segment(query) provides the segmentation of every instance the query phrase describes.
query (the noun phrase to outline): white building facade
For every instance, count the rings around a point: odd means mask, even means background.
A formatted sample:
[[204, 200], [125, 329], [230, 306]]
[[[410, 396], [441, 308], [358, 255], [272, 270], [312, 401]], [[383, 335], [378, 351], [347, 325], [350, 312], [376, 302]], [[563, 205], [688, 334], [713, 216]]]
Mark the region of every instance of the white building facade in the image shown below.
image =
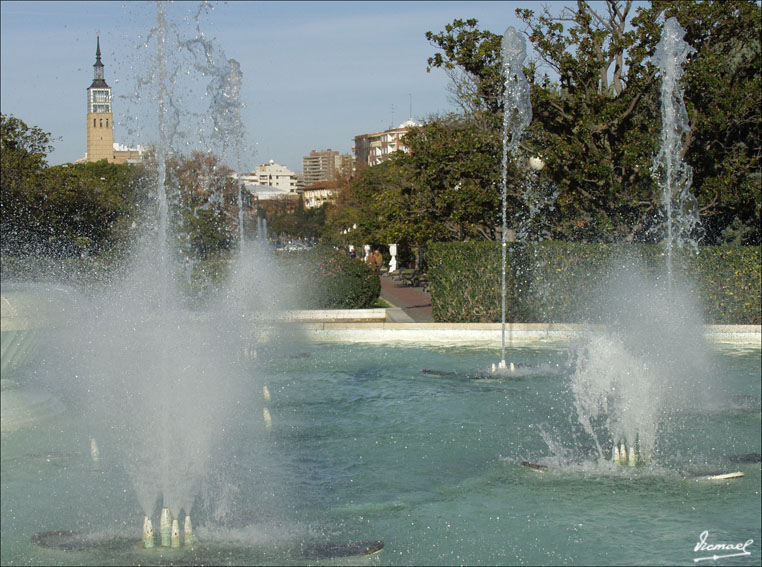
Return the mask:
[[298, 175], [285, 166], [270, 160], [268, 163], [257, 166], [254, 172], [246, 175], [240, 175], [239, 178], [245, 183], [270, 186], [286, 192], [296, 192], [297, 189]]
[[421, 126], [410, 118], [397, 128], [393, 128], [383, 131], [357, 136], [355, 138], [354, 154], [356, 166], [366, 165], [371, 166], [376, 165], [390, 158], [393, 153], [397, 151], [409, 151], [408, 147], [402, 142], [402, 138], [411, 128]]

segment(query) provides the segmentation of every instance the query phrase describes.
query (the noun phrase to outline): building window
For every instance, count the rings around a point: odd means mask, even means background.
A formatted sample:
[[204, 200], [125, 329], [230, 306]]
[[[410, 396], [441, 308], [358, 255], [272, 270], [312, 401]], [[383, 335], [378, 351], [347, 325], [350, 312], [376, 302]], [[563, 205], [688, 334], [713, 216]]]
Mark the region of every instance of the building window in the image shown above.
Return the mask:
[[101, 127], [102, 129], [103, 125], [103, 119], [100, 119], [99, 122], [99, 127]]

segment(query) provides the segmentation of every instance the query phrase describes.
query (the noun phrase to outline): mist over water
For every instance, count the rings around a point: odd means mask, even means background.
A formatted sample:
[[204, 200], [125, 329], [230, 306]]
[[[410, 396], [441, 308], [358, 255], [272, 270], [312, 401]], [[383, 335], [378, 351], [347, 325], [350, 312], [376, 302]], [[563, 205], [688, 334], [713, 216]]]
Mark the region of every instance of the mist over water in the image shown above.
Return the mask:
[[634, 263], [617, 265], [612, 282], [598, 288], [595, 323], [575, 351], [576, 369], [570, 380], [570, 388], [578, 421], [595, 444], [599, 458], [610, 459], [613, 444], [623, 441], [629, 446], [637, 446], [640, 454], [659, 458], [659, 435], [675, 414], [704, 406], [712, 392], [712, 381], [716, 379], [704, 336], [698, 308], [686, 287], [676, 283], [670, 291], [662, 278], [646, 278], [642, 268]]
[[[156, 23], [137, 52], [146, 63], [130, 101], [130, 127], [134, 133], [154, 140], [155, 168], [145, 223], [134, 230], [139, 234], [124, 277], [102, 292], [94, 292], [87, 320], [82, 322], [82, 332], [67, 339], [72, 374], [76, 375], [82, 401], [91, 410], [92, 436], [98, 439], [103, 453], [119, 456], [134, 485], [135, 493], [145, 514], [152, 518], [159, 505], [170, 508], [175, 519], [190, 512], [208, 474], [221, 473], [227, 464], [221, 461], [226, 446], [241, 428], [247, 411], [261, 416], [261, 402], [250, 393], [263, 391], [251, 354], [269, 326], [262, 321], [253, 333], [251, 312], [262, 312], [277, 307], [277, 279], [266, 244], [244, 242], [242, 198], [238, 193], [239, 250], [233, 262], [229, 282], [210, 294], [204, 311], [189, 311], [183, 292], [192, 263], [171, 234], [179, 213], [178, 189], [166, 174], [168, 160], [195, 150], [216, 155], [223, 164], [240, 167], [243, 134], [240, 93], [243, 78], [238, 64], [202, 32], [201, 17], [209, 5], [202, 4], [192, 17], [177, 17], [175, 6], [156, 3]], [[212, 201], [223, 197], [212, 192]]]

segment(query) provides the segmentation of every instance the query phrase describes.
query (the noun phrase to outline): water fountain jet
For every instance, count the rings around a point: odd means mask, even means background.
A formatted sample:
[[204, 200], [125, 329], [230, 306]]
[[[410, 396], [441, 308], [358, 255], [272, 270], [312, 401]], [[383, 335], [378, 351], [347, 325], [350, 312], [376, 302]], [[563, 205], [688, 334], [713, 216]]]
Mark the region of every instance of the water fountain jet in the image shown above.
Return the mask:
[[[492, 373], [509, 371], [506, 362], [506, 300], [507, 292], [506, 273], [507, 251], [507, 190], [508, 158], [509, 154], [516, 160], [519, 156], [519, 146], [523, 131], [531, 122], [532, 114], [529, 86], [521, 66], [526, 56], [526, 41], [513, 27], [508, 27], [502, 39], [501, 48], [504, 83], [503, 105], [502, 198], [501, 202], [502, 220], [501, 243], [502, 256], [501, 287], [501, 360], [497, 366], [492, 366]], [[513, 364], [509, 369], [513, 372]]]
[[692, 236], [700, 231], [700, 225], [697, 200], [690, 192], [692, 181], [692, 167], [682, 159], [684, 142], [690, 133], [690, 125], [679, 82], [683, 74], [683, 65], [694, 49], [682, 39], [686, 32], [673, 16], [664, 22], [661, 39], [652, 58], [661, 75], [661, 116], [662, 126], [659, 152], [654, 156], [651, 168], [653, 178], [661, 189], [664, 219], [662, 226], [665, 232], [664, 242], [666, 250], [666, 269], [668, 286], [671, 290], [673, 273], [672, 266], [674, 247], [688, 244], [698, 254], [697, 242]]

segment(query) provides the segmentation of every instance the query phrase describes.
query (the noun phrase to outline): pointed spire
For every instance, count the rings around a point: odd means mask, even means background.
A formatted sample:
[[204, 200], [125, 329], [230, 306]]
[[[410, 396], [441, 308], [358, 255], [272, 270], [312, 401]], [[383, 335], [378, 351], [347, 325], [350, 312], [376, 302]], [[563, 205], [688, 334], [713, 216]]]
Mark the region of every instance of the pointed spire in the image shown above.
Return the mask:
[[101, 60], [101, 51], [100, 47], [99, 34], [97, 37], [96, 60], [95, 64], [93, 65], [94, 69], [94, 79], [93, 83], [90, 88], [96, 87], [99, 88], [109, 88], [104, 79], [104, 66]]

